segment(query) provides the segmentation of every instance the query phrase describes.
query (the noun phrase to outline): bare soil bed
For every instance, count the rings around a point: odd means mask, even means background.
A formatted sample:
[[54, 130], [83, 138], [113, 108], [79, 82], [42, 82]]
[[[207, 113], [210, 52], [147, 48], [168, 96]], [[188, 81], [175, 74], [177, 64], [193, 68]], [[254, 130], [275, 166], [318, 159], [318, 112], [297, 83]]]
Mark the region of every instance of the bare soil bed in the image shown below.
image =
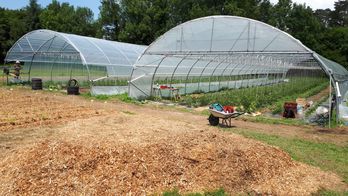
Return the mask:
[[2, 106], [0, 110], [1, 114], [0, 119], [0, 132], [5, 131], [12, 130], [17, 128], [34, 127], [46, 125], [53, 125], [57, 123], [66, 122], [71, 120], [93, 116], [100, 114], [100, 110], [90, 108], [71, 97], [73, 99], [59, 100], [59, 94], [55, 94], [45, 93], [41, 91], [30, 91], [23, 89], [18, 89], [14, 90], [11, 88], [0, 88], [0, 102]]
[[[206, 117], [172, 110], [166, 110], [120, 103], [106, 103], [86, 100], [78, 97], [42, 92], [35, 92], [24, 89], [9, 90], [0, 88], [1, 103], [11, 104], [8, 102], [18, 97], [21, 101], [20, 108], [8, 113], [5, 107], [0, 108], [1, 119], [8, 119], [11, 115], [19, 117], [14, 123], [0, 125], [0, 195], [11, 194], [23, 195], [92, 194], [98, 195], [111, 194], [123, 195], [129, 193], [136, 195], [154, 193], [159, 193], [177, 188], [182, 192], [198, 192], [223, 188], [229, 193], [258, 193], [282, 195], [308, 195], [322, 188], [334, 189], [347, 187], [337, 175], [293, 161], [288, 154], [277, 148], [208, 126]], [[32, 121], [22, 124], [22, 119], [39, 118], [41, 124]], [[45, 119], [37, 117], [43, 113], [47, 115]], [[18, 106], [15, 101], [11, 106]]]

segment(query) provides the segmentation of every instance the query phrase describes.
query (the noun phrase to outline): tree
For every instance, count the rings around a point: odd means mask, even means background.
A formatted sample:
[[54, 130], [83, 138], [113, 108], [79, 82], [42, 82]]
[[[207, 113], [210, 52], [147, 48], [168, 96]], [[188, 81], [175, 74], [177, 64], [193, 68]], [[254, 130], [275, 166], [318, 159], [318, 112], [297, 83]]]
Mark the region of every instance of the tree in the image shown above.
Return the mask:
[[238, 8], [239, 8], [245, 11], [244, 12], [243, 16], [246, 17], [254, 19], [258, 19], [260, 16], [260, 8], [259, 4], [261, 3], [261, 0], [244, 0], [242, 1], [238, 0], [237, 3]]
[[88, 36], [95, 37], [97, 33], [97, 29], [95, 24], [94, 22], [93, 13], [91, 9], [84, 7], [77, 7], [75, 11], [73, 23], [75, 23], [74, 28], [73, 26], [72, 32], [79, 35], [83, 35]]
[[40, 6], [37, 2], [37, 0], [30, 0], [29, 3], [29, 5], [25, 7], [26, 13], [26, 22], [28, 26], [28, 31], [30, 31], [35, 30], [40, 28], [40, 21], [39, 16], [41, 12], [41, 8]]
[[331, 59], [332, 59], [348, 68], [348, 28], [346, 27], [337, 27], [339, 28], [334, 28], [330, 29], [323, 34], [321, 39], [322, 45], [322, 54], [327, 57]]
[[[169, 12], [170, 27], [173, 27], [177, 25], [195, 18], [201, 17], [209, 15], [212, 10], [215, 10], [214, 4], [210, 1], [206, 1], [200, 0], [201, 1], [189, 0], [174, 0], [168, 2]], [[222, 6], [219, 6], [221, 7], [216, 9], [224, 10]], [[224, 5], [222, 2], [224, 1], [219, 1], [220, 5]]]
[[0, 9], [0, 60], [2, 64], [6, 55], [6, 53], [15, 42], [17, 39], [24, 35], [27, 31], [26, 26], [26, 22], [25, 24], [26, 18], [25, 11], [23, 10], [9, 10], [1, 8]]
[[10, 26], [9, 37], [7, 44], [11, 46], [15, 43], [15, 41], [26, 33], [27, 33], [26, 20], [25, 20], [26, 15], [24, 10], [12, 10], [14, 11], [10, 11], [7, 13], [8, 25]]
[[312, 9], [304, 4], [298, 4], [294, 3], [292, 9], [289, 14], [289, 17], [287, 21], [288, 32], [295, 37], [300, 40], [307, 46], [312, 49], [315, 50], [319, 48], [319, 34], [323, 31], [324, 27], [317, 18], [316, 18]]
[[333, 60], [337, 61], [347, 66], [348, 43], [347, 38], [348, 0], [337, 0], [333, 12], [329, 9], [314, 11], [306, 5], [298, 4], [293, 4], [291, 0], [280, 0], [274, 5], [268, 0], [100, 0], [100, 13], [98, 20], [94, 20], [93, 13], [89, 8], [81, 7], [76, 8], [68, 3], [61, 3], [57, 0], [53, 0], [49, 5], [43, 8], [34, 0], [29, 0], [28, 5], [23, 9], [16, 10], [0, 9], [0, 61], [2, 61], [10, 47], [25, 33], [40, 28], [44, 28], [62, 32], [134, 43], [148, 45], [171, 28], [190, 20], [200, 17], [212, 15], [229, 15], [242, 16], [259, 20], [286, 31], [298, 39], [310, 48]]
[[[43, 28], [52, 30], [65, 32], [69, 32], [69, 29], [66, 27], [63, 26], [69, 25], [64, 23], [61, 15], [62, 9], [60, 3], [56, 0], [52, 0], [52, 1], [42, 12], [39, 17]], [[70, 17], [67, 15], [63, 16], [66, 17]]]
[[329, 27], [331, 19], [331, 10], [329, 9], [319, 9], [315, 11], [315, 15], [323, 25], [327, 28]]
[[113, 40], [117, 40], [120, 30], [120, 7], [117, 0], [102, 0], [101, 2], [101, 6], [99, 7], [100, 13], [98, 22], [99, 26], [99, 32], [98, 30], [99, 37], [103, 37], [104, 39]]
[[287, 23], [288, 18], [289, 20], [289, 15], [292, 9], [292, 1], [290, 0], [279, 0], [277, 4], [274, 7], [274, 14], [275, 26], [280, 29], [283, 30], [287, 31], [288, 30]]
[[119, 40], [126, 42], [141, 44], [151, 44], [156, 38], [164, 33], [168, 30], [169, 26], [168, 24], [172, 24], [170, 14], [170, 0], [150, 0], [146, 2], [144, 1], [122, 0], [121, 3], [123, 20], [122, 21], [122, 29], [119, 36]]
[[238, 3], [235, 1], [227, 1], [224, 6], [224, 10], [223, 14], [238, 16], [244, 16], [245, 14], [244, 10], [238, 7]]
[[89, 36], [95, 36], [96, 33], [94, 25], [93, 16], [93, 12], [88, 8], [79, 7], [75, 9], [76, 8], [68, 3], [64, 3], [60, 4], [57, 0], [53, 0], [42, 12], [40, 15], [41, 24], [43, 28], [61, 32], [70, 33]]
[[346, 0], [338, 0], [334, 5], [335, 8], [333, 12], [331, 12], [331, 26], [342, 26], [340, 27], [347, 26], [348, 24], [348, 1]]
[[267, 23], [274, 23], [274, 19], [272, 14], [273, 10], [273, 7], [269, 0], [262, 0], [260, 4], [260, 9], [259, 7], [260, 13], [260, 14], [258, 18], [261, 21]]
[[0, 63], [3, 63], [3, 59], [5, 58], [8, 47], [9, 49], [8, 42], [9, 38], [10, 40], [10, 36], [9, 34], [10, 28], [7, 15], [7, 10], [0, 8], [0, 61], [1, 61]]

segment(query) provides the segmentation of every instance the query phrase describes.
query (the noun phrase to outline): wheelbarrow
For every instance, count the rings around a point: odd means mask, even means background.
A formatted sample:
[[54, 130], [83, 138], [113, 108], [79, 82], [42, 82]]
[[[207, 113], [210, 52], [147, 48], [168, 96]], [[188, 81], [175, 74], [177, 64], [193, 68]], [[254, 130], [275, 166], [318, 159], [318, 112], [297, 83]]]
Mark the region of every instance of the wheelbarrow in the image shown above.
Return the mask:
[[208, 119], [210, 125], [215, 126], [217, 126], [219, 123], [219, 119], [222, 119], [222, 124], [227, 126], [231, 127], [231, 121], [233, 118], [237, 118], [239, 116], [245, 114], [242, 112], [236, 112], [236, 111], [232, 113], [227, 113], [223, 111], [218, 111], [214, 109], [209, 109], [210, 115]]

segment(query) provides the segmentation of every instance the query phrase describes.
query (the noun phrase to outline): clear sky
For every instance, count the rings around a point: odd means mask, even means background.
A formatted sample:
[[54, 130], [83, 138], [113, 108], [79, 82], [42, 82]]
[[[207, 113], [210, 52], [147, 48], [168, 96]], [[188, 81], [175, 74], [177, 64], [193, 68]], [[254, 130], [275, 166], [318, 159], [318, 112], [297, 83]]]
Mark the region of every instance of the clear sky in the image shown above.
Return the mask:
[[[67, 2], [71, 4], [71, 5], [83, 7], [89, 7], [94, 13], [94, 18], [98, 18], [99, 10], [100, 0], [57, 0], [60, 2]], [[333, 9], [334, 7], [334, 2], [338, 0], [293, 0], [293, 2], [300, 3], [306, 3], [306, 4], [314, 9], [323, 9], [328, 8]], [[0, 7], [3, 7], [11, 9], [17, 9], [25, 7], [28, 4], [29, 0], [0, 0]], [[48, 5], [51, 1], [52, 0], [38, 0], [38, 3], [44, 7]], [[272, 3], [276, 3], [279, 1], [277, 0], [271, 0]]]

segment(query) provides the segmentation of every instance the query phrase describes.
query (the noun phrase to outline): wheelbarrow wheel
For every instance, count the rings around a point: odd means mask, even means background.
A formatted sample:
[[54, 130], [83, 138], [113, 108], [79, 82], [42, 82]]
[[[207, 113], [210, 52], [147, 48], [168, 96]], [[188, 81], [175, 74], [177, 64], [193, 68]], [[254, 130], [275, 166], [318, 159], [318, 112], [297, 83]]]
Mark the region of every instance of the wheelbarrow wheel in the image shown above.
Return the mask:
[[211, 126], [217, 126], [219, 123], [219, 118], [214, 116], [211, 114], [208, 119]]

